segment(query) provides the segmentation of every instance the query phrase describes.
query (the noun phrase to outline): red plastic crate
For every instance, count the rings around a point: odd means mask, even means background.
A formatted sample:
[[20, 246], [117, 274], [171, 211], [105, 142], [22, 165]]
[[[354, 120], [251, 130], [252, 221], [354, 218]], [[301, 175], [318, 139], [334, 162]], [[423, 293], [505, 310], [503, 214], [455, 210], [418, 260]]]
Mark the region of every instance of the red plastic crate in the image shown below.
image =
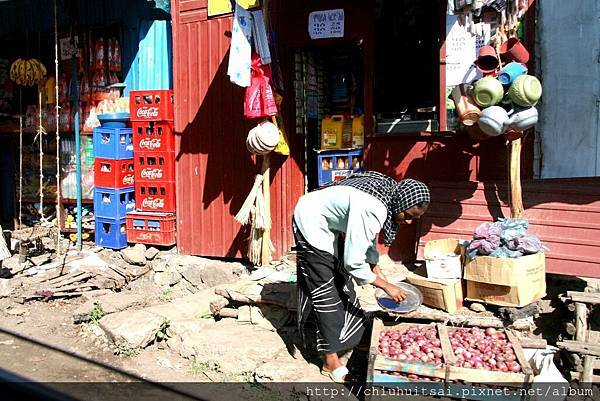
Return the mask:
[[124, 159], [118, 160], [99, 158], [94, 159], [94, 184], [96, 187], [111, 188], [122, 188], [134, 186], [134, 159]]
[[176, 238], [175, 233], [176, 229], [175, 214], [171, 213], [137, 212], [129, 212], [126, 217], [126, 222], [127, 238], [128, 242], [168, 246], [176, 244]]
[[139, 90], [135, 91], [130, 91], [130, 121], [159, 121], [164, 120], [173, 121], [174, 117], [174, 96], [172, 90]]
[[175, 167], [174, 152], [134, 152], [135, 180], [144, 181], [150, 181], [154, 182], [159, 181], [166, 182], [175, 181]]
[[159, 151], [163, 152], [174, 151], [174, 142], [173, 123], [170, 121], [137, 121], [132, 123], [134, 152], [147, 151]]
[[175, 182], [169, 182], [163, 181], [159, 182], [147, 181], [136, 181], [135, 186], [135, 191], [136, 209], [140, 211], [161, 212], [175, 212], [176, 206], [175, 199]]

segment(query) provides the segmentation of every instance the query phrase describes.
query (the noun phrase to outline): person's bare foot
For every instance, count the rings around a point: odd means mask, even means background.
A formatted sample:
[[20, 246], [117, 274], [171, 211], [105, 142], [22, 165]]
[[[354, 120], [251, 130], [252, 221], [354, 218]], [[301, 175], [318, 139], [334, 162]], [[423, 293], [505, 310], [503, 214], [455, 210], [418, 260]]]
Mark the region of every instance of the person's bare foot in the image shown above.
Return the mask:
[[331, 372], [338, 368], [342, 365], [338, 356], [337, 353], [329, 353], [324, 355], [323, 359], [323, 363], [322, 370], [326, 372]]

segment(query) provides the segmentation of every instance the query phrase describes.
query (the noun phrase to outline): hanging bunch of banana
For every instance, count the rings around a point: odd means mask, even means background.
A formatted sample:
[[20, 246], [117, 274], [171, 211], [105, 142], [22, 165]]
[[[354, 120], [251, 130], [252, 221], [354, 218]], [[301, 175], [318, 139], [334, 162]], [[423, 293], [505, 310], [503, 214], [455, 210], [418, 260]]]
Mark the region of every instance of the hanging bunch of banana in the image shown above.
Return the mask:
[[10, 70], [10, 78], [19, 85], [32, 87], [39, 84], [44, 81], [47, 71], [44, 65], [38, 60], [34, 58], [27, 60], [19, 58], [12, 63]]

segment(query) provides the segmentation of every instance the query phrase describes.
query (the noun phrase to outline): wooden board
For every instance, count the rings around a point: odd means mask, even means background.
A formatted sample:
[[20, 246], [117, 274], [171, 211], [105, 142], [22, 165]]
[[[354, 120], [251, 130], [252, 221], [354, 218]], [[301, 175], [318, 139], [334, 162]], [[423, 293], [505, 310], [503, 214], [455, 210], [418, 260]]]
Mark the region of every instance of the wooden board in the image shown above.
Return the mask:
[[[440, 379], [447, 384], [451, 383], [464, 382], [476, 384], [503, 383], [504, 386], [511, 386], [519, 388], [532, 381], [533, 373], [525, 357], [518, 338], [512, 333], [506, 331], [508, 339], [514, 348], [516, 357], [523, 370], [523, 373], [499, 372], [453, 366], [456, 360], [452, 350], [448, 335], [448, 327], [438, 323], [435, 326], [438, 332], [444, 357], [442, 364], [437, 366], [430, 364], [411, 361], [400, 361], [383, 356], [378, 351], [379, 333], [390, 330], [396, 330], [403, 332], [412, 327], [424, 327], [432, 325], [409, 323], [384, 322], [375, 317], [372, 330], [367, 380], [373, 383], [386, 383], [382, 380], [394, 377], [393, 383], [404, 379], [382, 373], [386, 371], [397, 371]], [[422, 383], [430, 383], [423, 380]]]

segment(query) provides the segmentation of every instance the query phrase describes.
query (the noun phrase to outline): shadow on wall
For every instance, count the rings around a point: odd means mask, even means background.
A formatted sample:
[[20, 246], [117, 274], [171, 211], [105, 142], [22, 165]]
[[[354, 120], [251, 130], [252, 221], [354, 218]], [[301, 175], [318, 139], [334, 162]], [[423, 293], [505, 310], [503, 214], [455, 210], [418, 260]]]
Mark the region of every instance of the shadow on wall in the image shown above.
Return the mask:
[[[255, 175], [260, 173], [263, 159], [252, 155], [246, 150], [245, 142], [248, 131], [256, 125], [256, 121], [245, 119], [243, 109], [245, 89], [230, 82], [227, 72], [229, 57], [229, 23], [223, 23], [208, 34], [224, 35], [222, 39], [198, 44], [198, 53], [187, 70], [187, 76], [179, 77], [178, 108], [192, 108], [199, 104], [198, 109], [188, 121], [187, 114], [192, 115], [193, 110], [179, 110], [186, 123], [181, 131], [176, 133], [180, 138], [179, 152], [176, 156], [178, 163], [177, 167], [179, 194], [185, 192], [184, 199], [178, 199], [179, 213], [190, 213], [186, 222], [201, 231], [192, 233], [194, 237], [228, 246], [227, 254], [221, 256], [236, 257], [239, 253], [245, 255], [249, 233], [248, 227], [241, 227], [233, 218], [242, 205], [253, 185]], [[288, 158], [271, 152], [271, 184]], [[276, 209], [279, 198], [292, 195], [276, 193], [272, 188], [272, 210]], [[300, 165], [297, 144], [290, 143], [293, 161]], [[178, 55], [182, 61], [190, 62], [188, 55]], [[279, 188], [278, 192], [289, 191], [289, 188]], [[221, 46], [221, 50], [216, 46], [217, 41]], [[217, 59], [222, 50], [223, 56]], [[289, 177], [283, 177], [284, 182]]]

